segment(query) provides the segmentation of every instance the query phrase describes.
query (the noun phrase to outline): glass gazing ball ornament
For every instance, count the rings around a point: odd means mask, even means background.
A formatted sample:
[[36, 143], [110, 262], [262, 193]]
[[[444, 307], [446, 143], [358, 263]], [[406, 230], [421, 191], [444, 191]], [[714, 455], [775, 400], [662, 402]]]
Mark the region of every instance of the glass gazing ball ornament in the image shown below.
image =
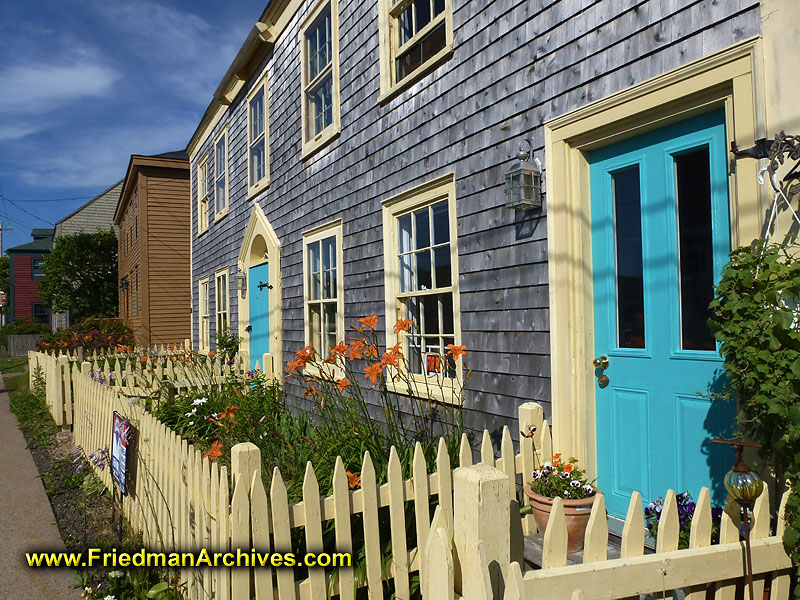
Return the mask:
[[763, 492], [764, 484], [763, 480], [755, 473], [750, 468], [742, 459], [742, 453], [743, 449], [742, 445], [733, 443], [736, 454], [737, 462], [727, 474], [724, 479], [724, 485], [729, 494], [737, 501], [741, 503], [753, 503], [760, 495]]

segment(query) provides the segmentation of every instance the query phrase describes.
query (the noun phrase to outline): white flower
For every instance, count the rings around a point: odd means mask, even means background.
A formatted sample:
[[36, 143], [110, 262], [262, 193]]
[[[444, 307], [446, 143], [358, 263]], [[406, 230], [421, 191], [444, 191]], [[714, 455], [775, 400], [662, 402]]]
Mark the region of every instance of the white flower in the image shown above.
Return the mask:
[[109, 594], [103, 599], [106, 600], [116, 600], [115, 596]]
[[593, 487], [591, 485], [587, 484], [586, 483], [583, 487], [583, 488], [587, 493], [593, 491]]
[[570, 482], [571, 487], [576, 488], [580, 487], [581, 485], [579, 481], [575, 480], [574, 480]]
[[201, 397], [203, 398], [198, 398], [194, 400], [192, 404], [196, 406], [204, 404], [208, 401], [208, 397]]
[[194, 421], [190, 421], [188, 424], [189, 426], [193, 426], [194, 425]]
[[197, 411], [197, 408], [195, 407], [190, 411], [186, 413], [185, 414], [186, 417], [190, 417], [195, 415]]
[[119, 570], [114, 570], [116, 571], [111, 571], [107, 574], [109, 578], [119, 578], [124, 576], [123, 572]]
[[552, 463], [549, 461], [548, 461], [544, 463], [543, 468], [546, 470], [550, 470], [552, 467]]
[[532, 479], [535, 480], [539, 479], [541, 476], [541, 472], [538, 470], [534, 470], [532, 473]]

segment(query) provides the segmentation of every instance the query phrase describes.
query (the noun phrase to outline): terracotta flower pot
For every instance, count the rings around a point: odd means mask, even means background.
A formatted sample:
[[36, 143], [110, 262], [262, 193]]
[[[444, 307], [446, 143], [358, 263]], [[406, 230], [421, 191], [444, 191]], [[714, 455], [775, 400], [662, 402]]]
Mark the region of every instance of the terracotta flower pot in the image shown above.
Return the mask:
[[[579, 551], [583, 548], [585, 532], [595, 498], [603, 492], [597, 490], [593, 496], [582, 499], [562, 499], [564, 509], [568, 539], [566, 552], [571, 553]], [[533, 492], [529, 484], [524, 487], [524, 492], [532, 507], [532, 512], [539, 530], [543, 535], [548, 522], [554, 499]]]

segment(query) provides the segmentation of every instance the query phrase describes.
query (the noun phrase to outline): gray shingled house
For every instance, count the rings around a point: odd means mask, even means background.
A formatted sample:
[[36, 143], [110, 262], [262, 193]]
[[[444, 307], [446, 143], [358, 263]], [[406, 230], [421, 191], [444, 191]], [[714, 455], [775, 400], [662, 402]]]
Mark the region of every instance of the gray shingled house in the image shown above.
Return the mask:
[[466, 360], [472, 372], [464, 392], [466, 426], [494, 430], [513, 422], [520, 402], [539, 401], [552, 423], [556, 450], [580, 457], [605, 491], [610, 514], [624, 514], [629, 490], [640, 489], [648, 497], [667, 488], [696, 490], [723, 466], [722, 454], [709, 449], [708, 438], [730, 426], [731, 410], [697, 396], [712, 384], [722, 364], [705, 324], [707, 304], [728, 251], [759, 236], [765, 198], [756, 181], [758, 161], [729, 155], [731, 141], [743, 148], [784, 128], [798, 130], [797, 83], [778, 76], [798, 66], [798, 4], [790, 0], [494, 0], [270, 1], [219, 85], [191, 140], [193, 344], [201, 352], [214, 347], [214, 334], [227, 327], [242, 337], [242, 349], [278, 374], [306, 343], [325, 353], [360, 316], [378, 313], [381, 339], [391, 346], [397, 339], [390, 326], [401, 316], [413, 319], [420, 334], [400, 339], [414, 377], [426, 379], [424, 356], [451, 343], [467, 346]]

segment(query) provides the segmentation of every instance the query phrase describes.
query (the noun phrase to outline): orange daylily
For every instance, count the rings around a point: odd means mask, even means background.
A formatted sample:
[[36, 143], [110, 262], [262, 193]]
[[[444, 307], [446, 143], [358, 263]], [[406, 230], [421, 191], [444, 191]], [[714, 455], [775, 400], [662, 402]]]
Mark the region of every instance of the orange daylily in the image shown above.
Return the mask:
[[570, 463], [563, 465], [563, 470], [568, 473], [570, 473], [573, 471], [574, 467], [574, 465]]
[[215, 458], [223, 456], [222, 448], [223, 446], [221, 442], [217, 440], [213, 442], [212, 446], [204, 455], [203, 453], [203, 458], [208, 458], [210, 462], [214, 462]]
[[343, 355], [348, 349], [348, 345], [344, 341], [340, 341], [337, 345], [330, 349], [330, 357]]
[[461, 355], [465, 354], [466, 348], [468, 348], [464, 345], [459, 345], [449, 344], [446, 346], [448, 349], [447, 354], [452, 356], [453, 360], [457, 360]]
[[373, 314], [366, 317], [359, 318], [358, 322], [362, 324], [362, 329], [364, 325], [365, 326], [374, 331], [378, 321], [379, 320], [377, 314]]
[[287, 364], [287, 372], [295, 371], [300, 372], [306, 364], [300, 361], [289, 361]]
[[208, 352], [208, 356], [210, 357], [214, 357], [216, 353], [216, 351], [214, 350], [212, 350]]
[[364, 368], [365, 375], [373, 384], [377, 384], [377, 378], [382, 375], [383, 365], [380, 363], [375, 363]]
[[307, 346], [297, 351], [295, 356], [296, 360], [301, 361], [304, 363], [314, 358], [315, 350], [312, 345], [307, 345]]
[[366, 357], [372, 357], [377, 358], [379, 353], [379, 350], [377, 344], [372, 344], [366, 348], [366, 352], [365, 350], [364, 355]]
[[382, 362], [386, 365], [390, 365], [396, 367], [400, 366], [398, 361], [402, 358], [402, 354], [399, 347], [400, 345], [399, 343], [394, 346], [387, 349], [387, 351], [383, 354], [383, 358]]
[[146, 356], [142, 356], [139, 360], [139, 362], [144, 363], [148, 360]]
[[313, 397], [315, 393], [316, 395], [317, 389], [316, 387], [312, 385], [305, 390], [303, 394], [303, 397]]
[[362, 358], [362, 352], [366, 345], [364, 341], [359, 339], [354, 339], [351, 343], [348, 350], [346, 352], [346, 357], [354, 360]]
[[554, 460], [559, 460], [561, 456], [561, 453], [556, 453], [558, 454], [554, 454], [552, 458]]
[[398, 320], [396, 324], [393, 327], [393, 331], [396, 335], [401, 331], [409, 332], [414, 323], [411, 319], [404, 318]]
[[224, 419], [228, 419], [232, 422], [235, 422], [235, 418], [234, 414], [236, 410], [240, 410], [238, 406], [235, 405], [233, 406], [226, 407], [224, 411], [216, 415], [216, 418], [221, 420]]
[[345, 389], [351, 385], [349, 378], [344, 378], [342, 379], [337, 381], [337, 386], [339, 391], [341, 392]]
[[350, 472], [351, 471], [346, 471], [348, 482], [350, 489], [354, 489], [361, 486], [361, 480], [360, 475]]

